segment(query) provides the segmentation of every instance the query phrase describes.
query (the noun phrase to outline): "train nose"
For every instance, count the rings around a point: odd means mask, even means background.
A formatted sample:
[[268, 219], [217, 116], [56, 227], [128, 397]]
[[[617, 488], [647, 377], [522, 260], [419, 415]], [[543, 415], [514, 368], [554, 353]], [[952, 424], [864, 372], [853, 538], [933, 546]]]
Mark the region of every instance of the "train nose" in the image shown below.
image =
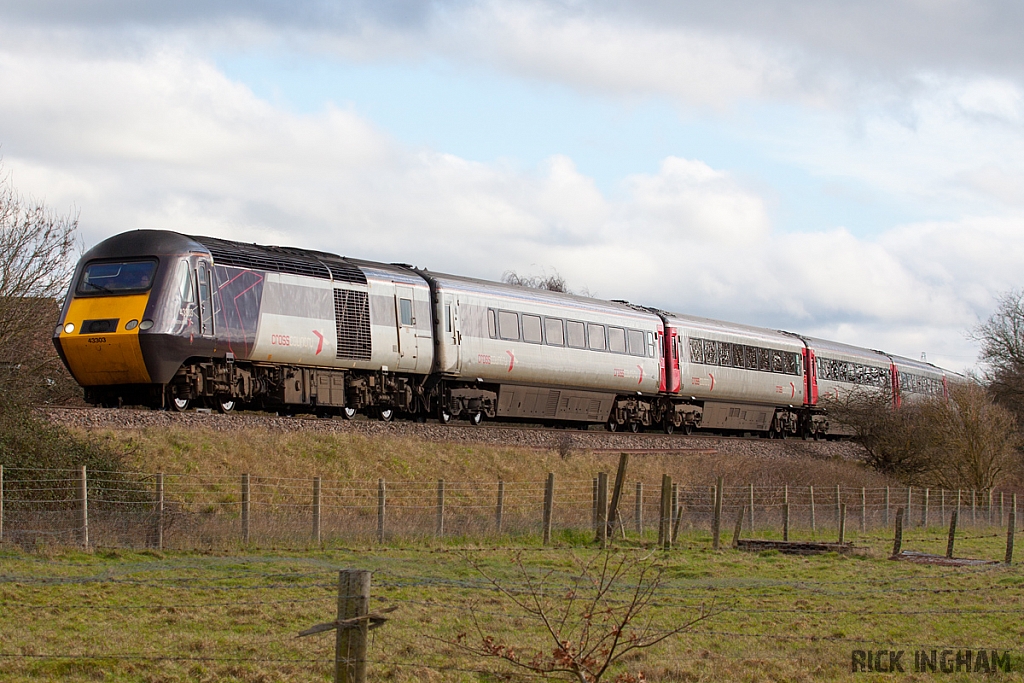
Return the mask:
[[62, 327], [58, 330], [54, 340], [63, 352], [64, 359], [73, 376], [83, 386], [150, 383], [150, 377], [140, 348], [138, 323], [122, 324], [122, 320], [134, 322], [142, 318], [148, 301], [148, 294], [130, 296], [75, 298], [70, 305]]

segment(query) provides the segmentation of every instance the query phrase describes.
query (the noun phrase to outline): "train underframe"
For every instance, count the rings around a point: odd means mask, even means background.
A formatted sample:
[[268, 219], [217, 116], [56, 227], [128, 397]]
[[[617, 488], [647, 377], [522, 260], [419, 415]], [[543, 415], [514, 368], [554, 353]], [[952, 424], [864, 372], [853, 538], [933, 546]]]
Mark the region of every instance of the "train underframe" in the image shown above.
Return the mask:
[[[313, 413], [327, 417], [338, 415], [351, 419], [358, 411], [389, 421], [398, 413], [420, 422], [431, 416], [444, 424], [459, 417], [475, 424], [499, 416], [500, 385], [483, 382], [463, 382], [445, 378], [376, 371], [346, 370], [215, 359], [192, 360], [184, 364], [167, 385], [87, 387], [84, 395], [88, 402], [109, 407], [136, 404], [172, 410], [206, 407], [228, 413], [238, 405], [282, 413]], [[541, 422], [587, 424], [603, 422], [609, 431], [639, 431], [655, 428], [669, 434], [678, 431], [687, 435], [697, 429], [731, 432], [752, 432], [773, 438], [792, 436], [823, 439], [829, 432], [828, 418], [820, 411], [794, 407], [748, 406], [677, 399], [663, 396], [608, 395], [609, 407], [602, 407], [600, 415], [594, 413]], [[759, 422], [739, 422], [730, 427], [727, 419], [713, 418], [724, 410], [740, 418], [744, 408], [759, 408]]]

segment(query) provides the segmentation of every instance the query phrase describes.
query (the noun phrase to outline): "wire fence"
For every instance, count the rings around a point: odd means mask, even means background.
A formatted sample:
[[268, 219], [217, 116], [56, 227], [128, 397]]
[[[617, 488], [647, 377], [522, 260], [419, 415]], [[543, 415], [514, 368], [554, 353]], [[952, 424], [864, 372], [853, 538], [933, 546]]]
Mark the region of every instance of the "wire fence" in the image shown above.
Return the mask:
[[[584, 480], [510, 481], [372, 481], [212, 475], [0, 468], [0, 541], [31, 547], [41, 544], [188, 549], [250, 544], [299, 547], [332, 542], [389, 542], [425, 538], [492, 539], [505, 536], [535, 536], [596, 530], [599, 518], [598, 501], [608, 500], [607, 492], [598, 492], [598, 478]], [[898, 508], [904, 509], [904, 528], [944, 526], [956, 510], [961, 528], [1003, 528], [1016, 509], [1016, 495], [1006, 491], [953, 491], [921, 488], [817, 486], [756, 486], [751, 484], [722, 486], [721, 515], [726, 526], [745, 507], [743, 527], [746, 536], [769, 536], [780, 531], [787, 520], [790, 534], [826, 537], [838, 531], [842, 505], [846, 506], [847, 535], [891, 527]], [[659, 531], [663, 481], [621, 481], [613, 531], [617, 536], [643, 538]], [[668, 494], [674, 529], [711, 531], [716, 505], [716, 486], [673, 484]]]

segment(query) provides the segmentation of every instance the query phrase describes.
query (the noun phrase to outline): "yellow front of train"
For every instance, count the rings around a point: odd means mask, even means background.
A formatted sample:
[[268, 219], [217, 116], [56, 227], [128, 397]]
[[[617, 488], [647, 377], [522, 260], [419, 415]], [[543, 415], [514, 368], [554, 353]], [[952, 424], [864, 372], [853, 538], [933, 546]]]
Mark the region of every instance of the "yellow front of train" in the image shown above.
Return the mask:
[[54, 345], [69, 371], [84, 389], [86, 401], [103, 404], [134, 403], [162, 405], [164, 387], [188, 353], [189, 335], [183, 336], [174, 324], [181, 315], [182, 306], [178, 292], [184, 282], [187, 286], [190, 259], [209, 255], [205, 248], [184, 235], [163, 231], [140, 230], [117, 235], [101, 242], [85, 254], [76, 269], [53, 339]]
[[153, 325], [144, 316], [150, 297], [157, 264], [156, 259], [120, 259], [115, 261], [96, 261], [84, 264], [72, 288], [67, 305], [54, 339], [70, 372], [82, 386], [147, 384], [151, 382], [139, 341], [139, 333]]

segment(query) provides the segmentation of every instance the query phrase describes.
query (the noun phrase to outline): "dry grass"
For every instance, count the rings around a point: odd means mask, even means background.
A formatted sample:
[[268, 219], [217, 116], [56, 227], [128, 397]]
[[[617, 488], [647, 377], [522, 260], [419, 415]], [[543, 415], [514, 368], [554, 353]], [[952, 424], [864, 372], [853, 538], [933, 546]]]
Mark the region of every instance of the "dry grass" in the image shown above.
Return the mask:
[[[560, 446], [547, 450], [438, 442], [396, 437], [372, 437], [356, 434], [312, 434], [299, 431], [248, 430], [227, 432], [209, 429], [170, 428], [106, 429], [87, 433], [90, 437], [129, 451], [128, 463], [141, 471], [216, 476], [249, 473], [257, 477], [279, 477], [374, 481], [379, 477], [399, 481], [473, 481], [542, 482], [550, 471], [560, 480], [586, 480], [602, 471], [614, 474], [619, 457], [614, 453], [593, 453]], [[781, 456], [763, 457], [723, 454], [633, 454], [630, 459], [629, 479], [657, 482], [664, 472], [685, 485], [712, 484], [717, 476], [723, 476], [730, 484], [850, 486], [878, 487], [890, 483], [858, 462]]]

